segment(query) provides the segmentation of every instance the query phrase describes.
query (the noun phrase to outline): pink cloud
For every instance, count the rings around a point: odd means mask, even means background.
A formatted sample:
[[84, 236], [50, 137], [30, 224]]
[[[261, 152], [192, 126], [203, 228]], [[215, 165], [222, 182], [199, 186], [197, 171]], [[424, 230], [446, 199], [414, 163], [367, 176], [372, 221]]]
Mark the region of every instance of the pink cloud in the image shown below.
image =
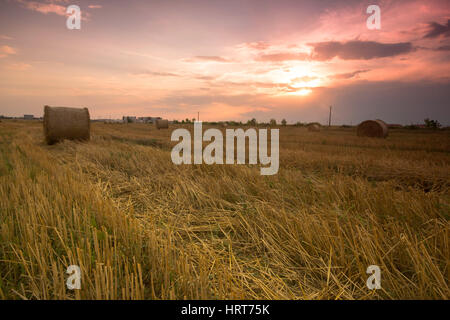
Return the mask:
[[9, 55], [16, 54], [16, 50], [13, 48], [9, 46], [5, 45], [1, 46], [0, 47], [0, 58], [3, 58], [8, 56]]
[[7, 66], [7, 68], [11, 70], [23, 71], [28, 69], [31, 68], [31, 65], [26, 63], [13, 63]]
[[265, 50], [271, 47], [271, 46], [268, 42], [264, 41], [259, 41], [255, 42], [250, 42], [244, 43], [239, 46], [244, 47], [257, 50]]
[[36, 11], [44, 14], [53, 13], [58, 14], [56, 15], [66, 16], [66, 7], [57, 4], [51, 3], [42, 3], [34, 1], [27, 1], [19, 0], [20, 3], [26, 8], [30, 10]]
[[306, 60], [310, 57], [307, 53], [303, 53], [303, 52], [298, 53], [282, 52], [284, 53], [280, 53], [266, 54], [262, 55], [257, 58], [258, 61], [266, 61], [275, 62], [288, 61], [297, 60], [301, 61]]
[[218, 56], [194, 56], [196, 57], [185, 59], [184, 60], [184, 61], [189, 62], [201, 62], [203, 61], [227, 63], [232, 61], [225, 58]]
[[[45, 3], [34, 1], [16, 0], [22, 4], [24, 8], [41, 13], [46, 14], [52, 13], [56, 14], [60, 16], [68, 16], [71, 15], [67, 13], [67, 6], [69, 5], [68, 0], [49, 0], [49, 2]], [[90, 15], [88, 12], [81, 10], [81, 19], [85, 21], [89, 19]], [[68, 5], [66, 6], [60, 5], [56, 3], [64, 3]]]

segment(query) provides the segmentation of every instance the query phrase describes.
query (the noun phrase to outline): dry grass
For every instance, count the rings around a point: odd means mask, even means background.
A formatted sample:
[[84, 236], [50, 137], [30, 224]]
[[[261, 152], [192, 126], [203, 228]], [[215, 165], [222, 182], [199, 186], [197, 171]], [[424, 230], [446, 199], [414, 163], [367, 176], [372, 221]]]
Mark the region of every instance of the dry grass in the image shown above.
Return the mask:
[[[0, 298], [5, 299], [280, 299], [449, 299], [450, 136], [448, 132], [392, 131], [387, 140], [356, 138], [354, 130], [338, 129], [310, 133], [304, 128], [284, 127], [280, 129], [280, 172], [274, 176], [260, 176], [259, 166], [173, 165], [170, 159], [170, 130], [159, 130], [149, 125], [94, 124], [91, 143], [81, 143], [68, 141], [52, 146], [43, 144], [42, 123], [4, 121], [0, 125]], [[82, 268], [82, 290], [66, 290], [66, 267], [73, 263]], [[373, 263], [382, 269], [382, 290], [370, 291], [366, 288], [366, 268]]]

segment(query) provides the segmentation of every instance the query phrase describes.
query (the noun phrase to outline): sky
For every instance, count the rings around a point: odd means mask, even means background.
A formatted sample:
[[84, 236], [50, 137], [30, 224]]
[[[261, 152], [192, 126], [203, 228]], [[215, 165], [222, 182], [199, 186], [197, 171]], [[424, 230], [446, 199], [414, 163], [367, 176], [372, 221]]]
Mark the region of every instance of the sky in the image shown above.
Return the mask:
[[[329, 1], [203, 0], [98, 0], [94, 1], [56, 0], [0, 0], [0, 115], [19, 116], [26, 114], [42, 115], [44, 105], [57, 106], [88, 107], [92, 118], [120, 118], [124, 115], [145, 116], [160, 116], [171, 120], [192, 119], [200, 112], [200, 120], [209, 121], [234, 120], [245, 121], [254, 118], [258, 121], [287, 119], [288, 123], [313, 122], [327, 123], [330, 104], [333, 111], [332, 124], [356, 124], [367, 119], [382, 119], [389, 123], [407, 124], [422, 123], [425, 118], [435, 119], [445, 125], [450, 125], [450, 0]], [[81, 29], [68, 30], [66, 8], [77, 4], [81, 10]], [[373, 14], [366, 11], [371, 4], [380, 7], [380, 29], [367, 28], [367, 19]]]

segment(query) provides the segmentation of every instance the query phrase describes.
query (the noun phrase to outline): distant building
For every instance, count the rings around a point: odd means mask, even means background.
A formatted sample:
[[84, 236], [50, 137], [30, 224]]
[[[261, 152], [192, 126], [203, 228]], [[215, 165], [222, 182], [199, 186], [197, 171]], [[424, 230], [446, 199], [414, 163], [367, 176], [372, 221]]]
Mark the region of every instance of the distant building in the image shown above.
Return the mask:
[[130, 122], [132, 123], [137, 121], [137, 120], [136, 116], [123, 116], [123, 122], [126, 123], [130, 123]]
[[160, 117], [141, 117], [137, 118], [138, 123], [139, 122], [146, 123], [154, 123], [159, 119], [163, 119]]
[[128, 116], [123, 116], [122, 121], [125, 123], [136, 123], [134, 122], [143, 123], [154, 123], [157, 122], [155, 121], [163, 118], [159, 117], [152, 117], [148, 116], [144, 117]]
[[22, 117], [26, 120], [30, 120], [34, 119], [34, 115], [28, 115], [26, 114]]

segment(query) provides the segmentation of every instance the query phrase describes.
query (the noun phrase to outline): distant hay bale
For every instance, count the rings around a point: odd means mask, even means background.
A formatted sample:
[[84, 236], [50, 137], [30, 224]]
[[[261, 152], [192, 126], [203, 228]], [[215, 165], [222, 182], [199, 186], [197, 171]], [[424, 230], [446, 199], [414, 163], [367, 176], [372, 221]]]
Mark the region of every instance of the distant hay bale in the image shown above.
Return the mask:
[[48, 144], [53, 144], [64, 139], [79, 140], [90, 140], [90, 116], [87, 108], [49, 107], [51, 106], [44, 106], [44, 117], [43, 121], [45, 138]]
[[359, 124], [357, 128], [357, 135], [360, 136], [369, 137], [373, 137], [386, 138], [388, 135], [388, 127], [384, 121], [380, 120], [366, 120]]
[[314, 132], [318, 132], [322, 129], [321, 128], [320, 124], [316, 123], [312, 123], [307, 126], [308, 130], [309, 131]]
[[157, 129], [168, 129], [169, 125], [168, 120], [164, 119], [160, 119], [156, 120], [155, 124]]
[[376, 121], [380, 122], [387, 127], [388, 127], [387, 123], [386, 123], [382, 120], [380, 119], [376, 119]]

